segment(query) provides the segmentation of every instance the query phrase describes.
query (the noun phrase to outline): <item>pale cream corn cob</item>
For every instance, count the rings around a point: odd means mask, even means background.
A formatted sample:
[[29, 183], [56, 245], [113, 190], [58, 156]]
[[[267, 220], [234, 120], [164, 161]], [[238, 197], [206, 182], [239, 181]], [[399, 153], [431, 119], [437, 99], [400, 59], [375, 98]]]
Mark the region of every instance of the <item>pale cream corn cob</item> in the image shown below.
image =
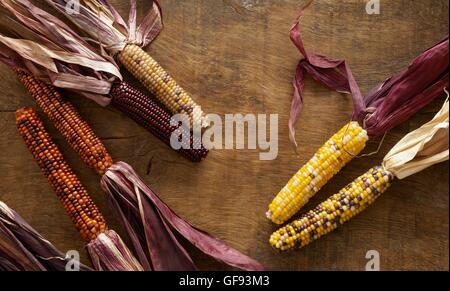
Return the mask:
[[128, 23], [122, 18], [114, 6], [104, 1], [79, 1], [80, 13], [76, 15], [68, 12], [66, 8], [70, 0], [45, 0], [64, 15], [82, 30], [103, 45], [110, 55], [114, 57], [136, 78], [173, 114], [186, 114], [189, 118], [192, 126], [200, 125], [204, 127], [208, 125], [206, 118], [200, 106], [194, 102], [192, 98], [147, 52], [142, 49], [153, 41], [159, 33], [163, 26], [159, 4], [155, 1], [151, 5], [150, 11], [145, 12], [140, 24], [136, 24], [137, 5], [131, 5]]
[[181, 87], [177, 83], [151, 56], [140, 47], [134, 44], [127, 44], [123, 50], [117, 56], [120, 63], [124, 65], [128, 71], [132, 73], [149, 91], [153, 93], [158, 100], [173, 114], [182, 113], [188, 115], [191, 121], [196, 124], [200, 123], [204, 125], [204, 114], [200, 106], [196, 104], [188, 93]]
[[298, 212], [317, 192], [355, 156], [359, 154], [365, 147], [366, 143], [369, 139], [367, 133], [357, 122], [353, 121], [346, 125], [320, 148], [313, 158], [299, 170], [273, 200], [266, 215], [273, 222], [277, 224], [281, 224], [285, 222]]
[[303, 215], [298, 219], [274, 232], [270, 238], [270, 242], [271, 246], [281, 251], [286, 251], [305, 246], [334, 230], [364, 210], [370, 205], [383, 193], [388, 189], [394, 177], [391, 173], [379, 166], [372, 169], [341, 190], [339, 193], [334, 195], [319, 205], [313, 210]]

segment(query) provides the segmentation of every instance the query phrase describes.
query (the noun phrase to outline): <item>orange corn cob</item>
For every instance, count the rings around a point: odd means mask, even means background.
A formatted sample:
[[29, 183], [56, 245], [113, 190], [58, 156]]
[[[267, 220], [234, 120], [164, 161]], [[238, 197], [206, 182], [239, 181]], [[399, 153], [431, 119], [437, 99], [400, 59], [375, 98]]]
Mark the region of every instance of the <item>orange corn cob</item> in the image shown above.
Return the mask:
[[46, 131], [42, 122], [39, 118], [34, 110], [30, 108], [23, 108], [16, 111], [16, 121], [19, 131], [25, 142], [28, 148], [34, 157], [45, 176], [55, 192], [84, 240], [89, 242], [97, 238], [99, 234], [106, 231], [107, 227], [104, 218], [78, 179], [64, 159], [62, 154]]
[[17, 72], [18, 77], [35, 100], [37, 104], [50, 119], [61, 134], [63, 135], [70, 145], [80, 156], [87, 165], [95, 170], [99, 175], [103, 175], [112, 164], [112, 159], [102, 142], [96, 135], [86, 121], [81, 117], [76, 109], [70, 102], [65, 100], [53, 86], [50, 86], [38, 80], [34, 77], [28, 74], [21, 72]]

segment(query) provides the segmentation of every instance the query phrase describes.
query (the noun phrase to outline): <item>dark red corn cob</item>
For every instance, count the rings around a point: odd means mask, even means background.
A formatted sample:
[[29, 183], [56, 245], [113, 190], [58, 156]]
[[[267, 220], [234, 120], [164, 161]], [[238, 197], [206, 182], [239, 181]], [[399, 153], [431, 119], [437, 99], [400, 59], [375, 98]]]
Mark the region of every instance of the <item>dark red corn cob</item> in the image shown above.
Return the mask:
[[[171, 114], [160, 105], [135, 88], [131, 85], [125, 82], [115, 82], [110, 92], [111, 104], [139, 124], [145, 128], [170, 147], [170, 135], [177, 129], [181, 129], [184, 134], [188, 134], [188, 130], [179, 126], [170, 126]], [[191, 149], [181, 149], [177, 151], [186, 158], [197, 163], [207, 156], [208, 151], [202, 144], [200, 149], [194, 149], [193, 147], [195, 139], [191, 133], [191, 139], [190, 141]]]

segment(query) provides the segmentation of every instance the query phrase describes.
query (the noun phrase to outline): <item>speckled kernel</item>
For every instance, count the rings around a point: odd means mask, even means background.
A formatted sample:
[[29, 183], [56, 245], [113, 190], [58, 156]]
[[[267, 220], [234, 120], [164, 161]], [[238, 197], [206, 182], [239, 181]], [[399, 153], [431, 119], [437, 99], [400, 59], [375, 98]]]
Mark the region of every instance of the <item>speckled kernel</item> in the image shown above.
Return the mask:
[[273, 222], [277, 224], [281, 224], [287, 221], [294, 215], [336, 174], [356, 155], [358, 155], [365, 147], [368, 137], [367, 133], [358, 123], [353, 121], [346, 125], [320, 148], [315, 154], [313, 158], [298, 171], [272, 201], [267, 212], [267, 217]]
[[[385, 170], [380, 165], [371, 169], [348, 185], [339, 192], [320, 204], [314, 209], [306, 213], [291, 223], [281, 228], [272, 234], [269, 240], [271, 246], [281, 251], [285, 251], [303, 247], [331, 232], [364, 210], [369, 206], [383, 193], [390, 187], [390, 184], [394, 178], [393, 174]], [[373, 177], [379, 177], [378, 182], [371, 182]]]

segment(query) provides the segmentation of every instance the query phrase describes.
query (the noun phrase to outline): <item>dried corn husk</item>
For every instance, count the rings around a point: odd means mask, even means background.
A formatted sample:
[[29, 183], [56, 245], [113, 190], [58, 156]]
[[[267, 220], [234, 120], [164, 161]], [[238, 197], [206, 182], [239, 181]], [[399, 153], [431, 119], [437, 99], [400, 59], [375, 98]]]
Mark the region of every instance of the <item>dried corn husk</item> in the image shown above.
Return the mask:
[[441, 109], [432, 120], [418, 129], [411, 132], [395, 145], [385, 157], [383, 161], [383, 167], [395, 175], [398, 179], [403, 179], [423, 170], [435, 164], [449, 160], [449, 102], [447, 100]]
[[122, 79], [118, 66], [110, 56], [100, 50], [93, 47], [74, 31], [60, 20], [43, 10], [35, 6], [27, 0], [5, 0], [0, 3], [4, 8], [1, 13], [3, 18], [9, 21], [1, 26], [14, 37], [0, 33], [0, 60], [13, 68], [27, 72], [45, 82], [60, 88], [72, 90], [93, 100], [104, 107], [111, 102], [108, 94], [114, 81]]
[[[64, 254], [60, 251], [52, 244], [44, 238], [35, 230], [18, 214], [4, 203], [0, 201], [0, 270], [9, 271], [64, 271], [68, 262]], [[80, 263], [80, 271], [87, 271], [92, 269]]]
[[133, 255], [117, 233], [112, 230], [109, 230], [100, 234], [96, 239], [91, 241], [86, 247], [90, 255], [90, 257], [95, 269], [99, 271], [143, 271], [143, 268]]
[[301, 36], [300, 22], [305, 10], [313, 1], [310, 1], [308, 5], [302, 9], [290, 32], [290, 38], [304, 58], [298, 63], [293, 83], [294, 91], [289, 122], [290, 138], [293, 145], [297, 146], [295, 138], [295, 124], [303, 107], [304, 79], [307, 73], [316, 80], [334, 91], [346, 94], [351, 94], [353, 101], [353, 119], [359, 122], [367, 131], [370, 137], [375, 137], [383, 134], [397, 125], [405, 121], [437, 97], [442, 95], [443, 89], [448, 85], [449, 41], [448, 36], [438, 43], [415, 58], [406, 69], [382, 82], [364, 96], [362, 94], [348, 64], [345, 60], [333, 59], [323, 55], [313, 53], [306, 50]]
[[77, 13], [67, 13], [66, 7], [70, 0], [48, 0], [46, 1], [66, 16], [75, 24], [85, 31], [95, 33], [95, 41], [101, 42], [104, 47], [114, 55], [122, 50], [129, 42], [144, 47], [151, 43], [159, 34], [163, 27], [162, 17], [160, 7], [157, 0], [149, 1], [151, 7], [144, 17], [139, 25], [137, 25], [137, 5], [136, 0], [130, 0], [131, 5], [127, 22], [122, 18], [117, 10], [107, 0], [81, 0]]
[[205, 254], [234, 267], [245, 270], [263, 270], [263, 266], [256, 261], [234, 249], [207, 233], [195, 227], [174, 213], [142, 180], [130, 166], [122, 162], [113, 165], [102, 178], [102, 187], [107, 194], [114, 210], [129, 234], [139, 259], [145, 268], [150, 268], [154, 270], [168, 270], [191, 271], [196, 270], [196, 266], [186, 251], [177, 240], [176, 234], [180, 235]]

